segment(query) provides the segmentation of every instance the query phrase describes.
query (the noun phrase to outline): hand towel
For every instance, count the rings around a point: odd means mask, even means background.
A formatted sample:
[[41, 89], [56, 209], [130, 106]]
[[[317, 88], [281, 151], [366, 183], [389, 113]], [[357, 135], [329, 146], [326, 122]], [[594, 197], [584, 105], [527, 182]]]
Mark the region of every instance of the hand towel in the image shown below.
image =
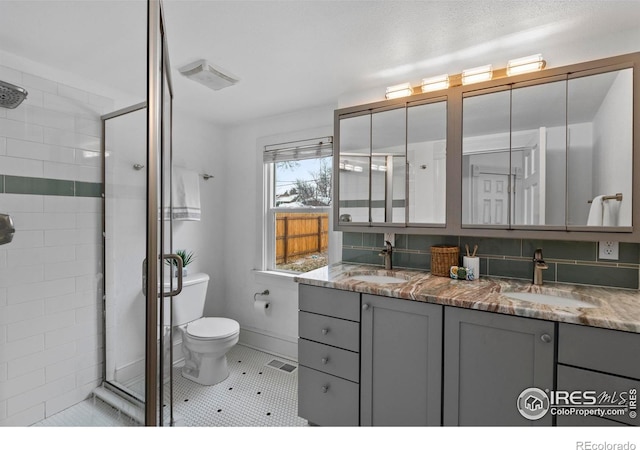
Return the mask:
[[174, 167], [173, 172], [172, 190], [173, 216], [173, 220], [199, 221], [201, 217], [199, 182], [199, 175], [195, 172], [182, 168]]
[[603, 195], [597, 195], [592, 201], [587, 221], [587, 226], [603, 226]]
[[612, 199], [603, 202], [603, 226], [618, 226], [618, 221], [620, 202]]

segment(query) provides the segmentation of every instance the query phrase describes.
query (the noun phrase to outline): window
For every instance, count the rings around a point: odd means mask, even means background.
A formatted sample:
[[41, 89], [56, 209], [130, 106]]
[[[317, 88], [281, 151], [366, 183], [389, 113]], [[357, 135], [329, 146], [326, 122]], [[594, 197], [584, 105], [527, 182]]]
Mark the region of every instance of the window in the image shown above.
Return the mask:
[[270, 270], [298, 273], [306, 272], [328, 264], [329, 231], [330, 223], [329, 217], [332, 199], [332, 137], [322, 138], [265, 146], [264, 151], [264, 161], [267, 187], [265, 199], [266, 221], [265, 227], [266, 239], [265, 266]]

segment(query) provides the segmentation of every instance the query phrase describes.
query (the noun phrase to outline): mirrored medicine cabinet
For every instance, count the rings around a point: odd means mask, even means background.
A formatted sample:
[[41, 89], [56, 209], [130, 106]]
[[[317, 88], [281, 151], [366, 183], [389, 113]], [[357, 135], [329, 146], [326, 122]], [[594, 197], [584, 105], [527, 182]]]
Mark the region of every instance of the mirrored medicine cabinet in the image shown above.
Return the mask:
[[334, 167], [339, 168], [334, 229], [341, 231], [394, 231], [403, 233], [469, 235], [523, 238], [640, 241], [640, 206], [634, 188], [638, 189], [640, 168], [640, 131], [635, 130], [634, 111], [640, 111], [640, 53], [636, 53], [513, 77], [504, 77], [476, 85], [456, 86], [437, 92], [342, 109], [335, 112], [336, 151]]
[[409, 226], [444, 226], [446, 211], [446, 136], [447, 106], [446, 99], [440, 98], [425, 102], [412, 103], [388, 109], [375, 109], [339, 118], [340, 146], [335, 163], [339, 170], [338, 222], [342, 224], [404, 227]]

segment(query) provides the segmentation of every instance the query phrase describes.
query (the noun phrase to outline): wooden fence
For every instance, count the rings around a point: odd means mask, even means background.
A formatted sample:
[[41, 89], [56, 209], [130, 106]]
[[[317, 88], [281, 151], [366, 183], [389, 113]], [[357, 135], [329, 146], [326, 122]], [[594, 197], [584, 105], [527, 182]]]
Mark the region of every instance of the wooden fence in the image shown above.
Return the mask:
[[328, 232], [329, 220], [328, 213], [276, 213], [276, 264], [285, 264], [298, 257], [316, 253], [321, 253], [326, 251], [328, 247]]

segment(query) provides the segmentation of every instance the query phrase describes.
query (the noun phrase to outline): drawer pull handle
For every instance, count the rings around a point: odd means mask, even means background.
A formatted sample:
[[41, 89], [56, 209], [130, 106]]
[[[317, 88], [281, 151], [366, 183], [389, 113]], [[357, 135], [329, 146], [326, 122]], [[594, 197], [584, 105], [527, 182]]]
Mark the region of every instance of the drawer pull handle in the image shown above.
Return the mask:
[[323, 385], [322, 388], [321, 387], [323, 393], [327, 393], [329, 389], [329, 386], [327, 385]]
[[370, 305], [365, 303], [362, 305], [362, 309], [366, 311], [367, 310], [368, 310], [370, 306], [368, 306]]
[[321, 331], [323, 335], [327, 335], [329, 331], [329, 329], [327, 328], [323, 328]]
[[325, 365], [329, 362], [329, 357], [323, 357], [321, 360], [322, 364], [326, 364]]
[[547, 335], [546, 333], [541, 335], [541, 340], [546, 343], [550, 343], [552, 341], [552, 337], [548, 334]]

